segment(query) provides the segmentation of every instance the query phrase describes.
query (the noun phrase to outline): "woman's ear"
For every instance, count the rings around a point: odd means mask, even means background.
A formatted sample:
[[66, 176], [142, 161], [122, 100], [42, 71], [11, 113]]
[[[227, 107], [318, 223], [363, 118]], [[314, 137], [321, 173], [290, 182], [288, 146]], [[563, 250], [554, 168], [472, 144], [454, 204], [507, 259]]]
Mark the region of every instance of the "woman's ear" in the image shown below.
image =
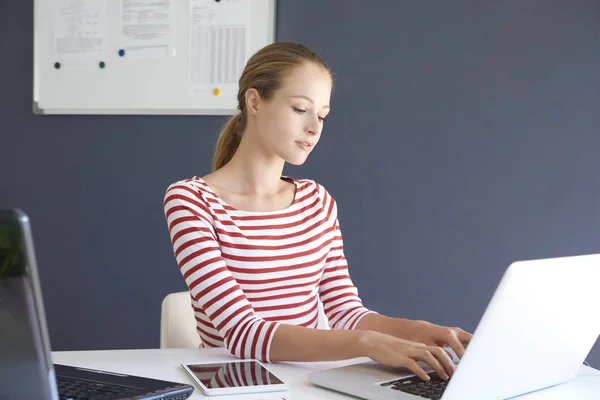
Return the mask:
[[252, 88], [246, 90], [245, 95], [246, 107], [246, 111], [251, 115], [256, 115], [261, 101], [261, 97], [257, 90]]

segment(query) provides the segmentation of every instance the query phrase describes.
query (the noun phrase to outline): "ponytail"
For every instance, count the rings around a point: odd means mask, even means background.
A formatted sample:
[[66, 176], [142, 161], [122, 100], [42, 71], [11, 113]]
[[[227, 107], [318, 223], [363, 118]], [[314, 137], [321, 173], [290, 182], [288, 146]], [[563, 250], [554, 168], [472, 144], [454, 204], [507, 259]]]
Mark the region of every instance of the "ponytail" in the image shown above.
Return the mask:
[[221, 132], [217, 141], [212, 167], [213, 172], [221, 168], [229, 162], [235, 153], [240, 143], [243, 129], [242, 118], [242, 113], [240, 111], [229, 120]]

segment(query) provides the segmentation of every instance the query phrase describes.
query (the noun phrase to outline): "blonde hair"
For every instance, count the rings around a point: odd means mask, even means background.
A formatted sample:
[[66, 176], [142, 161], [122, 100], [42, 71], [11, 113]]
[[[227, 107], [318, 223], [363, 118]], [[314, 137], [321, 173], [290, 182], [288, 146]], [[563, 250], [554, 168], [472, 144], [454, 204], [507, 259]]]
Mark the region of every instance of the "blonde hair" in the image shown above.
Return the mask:
[[289, 42], [276, 42], [262, 48], [249, 59], [239, 80], [238, 84], [239, 88], [237, 98], [239, 112], [226, 123], [218, 138], [211, 170], [215, 171], [221, 168], [229, 162], [239, 147], [242, 135], [245, 129], [247, 120], [245, 94], [248, 89], [255, 88], [263, 100], [269, 100], [280, 86], [283, 78], [293, 69], [308, 63], [312, 63], [325, 69], [332, 76], [331, 70], [323, 60], [316, 54], [303, 45]]

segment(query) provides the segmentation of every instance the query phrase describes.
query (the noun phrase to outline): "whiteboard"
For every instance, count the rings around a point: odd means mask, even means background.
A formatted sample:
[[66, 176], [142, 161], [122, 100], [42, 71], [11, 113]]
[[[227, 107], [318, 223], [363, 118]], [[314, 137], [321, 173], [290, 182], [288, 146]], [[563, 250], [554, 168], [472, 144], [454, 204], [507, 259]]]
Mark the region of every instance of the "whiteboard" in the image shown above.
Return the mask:
[[[248, 59], [257, 51], [275, 40], [275, 0], [106, 0], [34, 0], [34, 79], [33, 110], [39, 114], [168, 114], [233, 115], [237, 110], [237, 82]], [[68, 48], [74, 42], [60, 37], [72, 34], [73, 27], [64, 22], [73, 18], [73, 10], [82, 14], [74, 17], [85, 21], [92, 13], [98, 19], [89, 23], [107, 27], [95, 33], [104, 39], [93, 38], [77, 49]], [[145, 30], [152, 30], [157, 26], [146, 13], [138, 12], [144, 4], [154, 7], [168, 6], [168, 17], [161, 22], [162, 37], [146, 40]], [[222, 26], [202, 26], [206, 6], [223, 21], [215, 20]], [[235, 25], [237, 20], [227, 18], [234, 14], [248, 22], [243, 27]], [[233, 43], [235, 36], [240, 52], [226, 48], [226, 43]], [[168, 43], [167, 47], [151, 46], [153, 40]], [[135, 22], [131, 22], [129, 10], [137, 12]], [[149, 44], [135, 47], [131, 42]], [[247, 10], [245, 18], [237, 10]], [[216, 51], [216, 43], [221, 44], [221, 51]], [[142, 25], [134, 25], [138, 18]], [[208, 40], [206, 32], [213, 34]], [[90, 9], [101, 10], [95, 14]], [[212, 46], [209, 53], [206, 46]]]

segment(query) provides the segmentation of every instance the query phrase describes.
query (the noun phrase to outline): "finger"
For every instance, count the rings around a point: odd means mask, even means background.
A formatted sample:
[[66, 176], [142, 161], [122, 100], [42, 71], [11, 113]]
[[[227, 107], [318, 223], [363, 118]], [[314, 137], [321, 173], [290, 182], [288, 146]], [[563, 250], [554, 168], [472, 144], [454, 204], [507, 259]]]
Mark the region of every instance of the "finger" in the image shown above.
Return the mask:
[[473, 335], [472, 334], [465, 331], [460, 328], [455, 328], [455, 333], [456, 331], [458, 339], [461, 343], [466, 344], [468, 344], [472, 339]]
[[448, 356], [448, 352], [440, 347], [431, 347], [430, 350], [431, 354], [437, 358], [450, 378], [455, 372], [455, 366], [451, 356]]
[[453, 358], [452, 352], [451, 354], [448, 350], [444, 349], [443, 349], [445, 353], [449, 356], [449, 358], [453, 360], [454, 356]]
[[442, 365], [434, 355], [428, 350], [418, 350], [412, 358], [417, 359], [426, 363], [436, 372], [439, 377], [445, 380], [449, 379], [449, 376]]
[[446, 354], [450, 357], [450, 359], [454, 360], [454, 356], [453, 353], [451, 353], [445, 341], [438, 341], [430, 346], [442, 348]]
[[404, 366], [414, 373], [420, 378], [425, 381], [429, 381], [431, 379], [429, 375], [427, 374], [423, 368], [421, 368], [415, 360], [407, 357], [404, 363]]
[[448, 336], [445, 344], [451, 347], [458, 357], [461, 358], [463, 357], [465, 350], [465, 348], [455, 333], [451, 331], [451, 332]]

